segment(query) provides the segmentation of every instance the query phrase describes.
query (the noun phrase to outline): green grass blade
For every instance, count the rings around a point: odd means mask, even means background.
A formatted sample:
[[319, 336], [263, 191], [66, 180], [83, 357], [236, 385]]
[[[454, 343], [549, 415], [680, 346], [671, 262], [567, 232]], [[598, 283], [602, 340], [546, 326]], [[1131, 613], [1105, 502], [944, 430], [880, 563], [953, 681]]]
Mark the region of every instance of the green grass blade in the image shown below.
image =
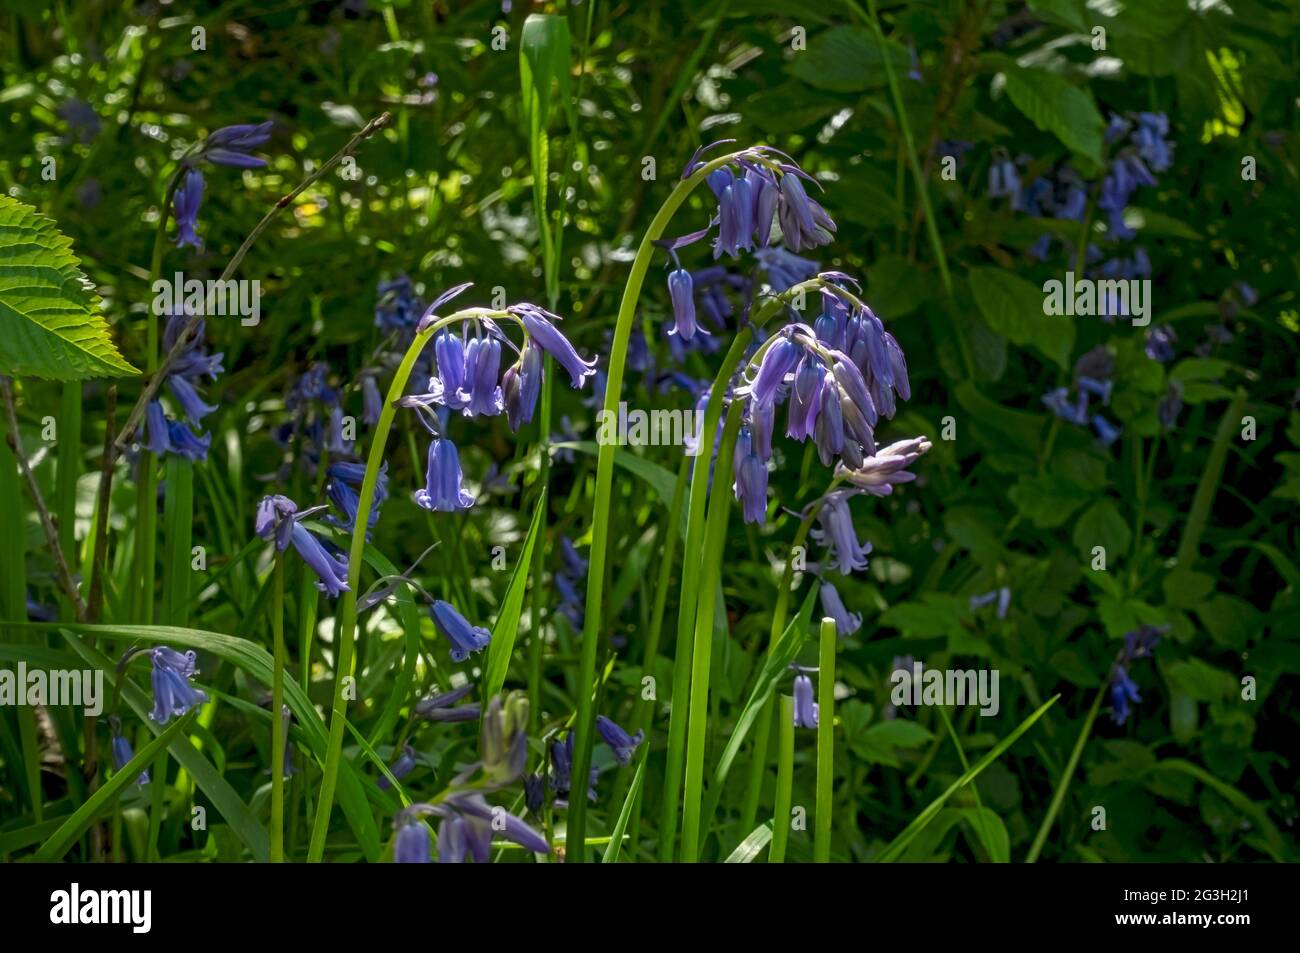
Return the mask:
[[834, 754], [834, 694], [837, 636], [835, 619], [827, 617], [822, 619], [820, 629], [818, 689], [817, 763], [816, 774], [816, 810], [814, 830], [814, 862], [828, 863], [830, 858], [833, 806]]
[[[113, 798], [123, 789], [136, 781], [140, 774], [148, 768], [155, 755], [160, 754], [174, 740], [193, 717], [192, 712], [175, 720], [162, 730], [88, 799], [43, 843], [34, 856], [34, 860], [45, 863], [58, 860], [95, 820], [101, 810], [109, 807]], [[161, 788], [161, 779], [154, 778], [153, 784]]]
[[911, 840], [925, 828], [938, 814], [948, 799], [961, 788], [970, 783], [1027, 731], [1061, 696], [1055, 695], [1034, 712], [1007, 736], [1000, 741], [975, 764], [961, 775], [948, 789], [929, 805], [887, 846], [878, 859], [879, 863], [895, 861]]
[[793, 780], [793, 763], [795, 732], [794, 719], [794, 703], [792, 695], [781, 695], [777, 708], [779, 722], [779, 742], [777, 776], [773, 820], [773, 836], [769, 853], [769, 863], [783, 863], [790, 830]]
[[750, 863], [760, 854], [763, 848], [769, 844], [773, 836], [773, 822], [769, 820], [762, 823], [743, 840], [723, 862], [728, 863]]
[[[544, 489], [536, 506], [522, 552], [517, 562], [496, 620], [488, 650], [488, 658], [484, 674], [482, 698], [486, 701], [496, 695], [503, 687], [516, 640], [534, 550], [542, 527], [549, 494]], [[533, 619], [533, 625], [536, 629], [539, 620]]]
[[645, 767], [645, 756], [643, 755], [639, 762], [630, 788], [624, 802], [602, 859], [603, 863], [609, 864], [617, 862], [623, 844], [625, 831], [635, 803], [639, 797], [641, 792]]

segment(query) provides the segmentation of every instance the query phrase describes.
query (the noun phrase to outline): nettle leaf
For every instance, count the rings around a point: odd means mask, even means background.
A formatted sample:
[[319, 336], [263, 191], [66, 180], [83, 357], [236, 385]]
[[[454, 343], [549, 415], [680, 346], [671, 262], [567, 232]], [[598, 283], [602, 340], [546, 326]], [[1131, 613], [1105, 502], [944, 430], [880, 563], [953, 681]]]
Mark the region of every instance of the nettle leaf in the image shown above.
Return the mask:
[[1047, 315], [1044, 308], [1045, 295], [1038, 287], [1011, 273], [995, 267], [982, 267], [971, 270], [968, 277], [971, 293], [988, 326], [1017, 344], [1032, 347], [1063, 368], [1067, 368], [1075, 339], [1075, 326], [1068, 317]]
[[59, 232], [54, 222], [31, 207], [0, 194], [0, 374], [64, 380], [122, 376], [139, 373], [115, 348], [100, 310], [100, 300], [81, 271], [69, 239]]
[[1105, 124], [1089, 93], [1072, 85], [1058, 75], [1042, 70], [1015, 67], [1005, 71], [1006, 91], [1013, 104], [1041, 130], [1052, 134], [1095, 169], [1100, 167], [1103, 130]]
[[[868, 31], [857, 27], [835, 27], [818, 35], [805, 51], [795, 57], [791, 70], [796, 77], [817, 89], [834, 92], [861, 92], [884, 84], [883, 59], [879, 45]], [[885, 46], [895, 69], [907, 70], [911, 61], [908, 50], [896, 41], [886, 39]]]

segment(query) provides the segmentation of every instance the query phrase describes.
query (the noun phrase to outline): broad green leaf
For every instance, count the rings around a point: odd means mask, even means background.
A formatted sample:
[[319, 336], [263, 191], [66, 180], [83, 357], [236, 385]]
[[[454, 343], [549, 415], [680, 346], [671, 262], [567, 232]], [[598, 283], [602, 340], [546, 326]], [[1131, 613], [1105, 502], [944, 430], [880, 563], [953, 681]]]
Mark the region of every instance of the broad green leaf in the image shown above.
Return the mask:
[[[796, 77], [817, 89], [835, 92], [859, 92], [886, 84], [881, 49], [869, 31], [856, 27], [835, 27], [816, 36], [807, 49], [795, 55], [791, 70]], [[906, 71], [910, 61], [907, 49], [895, 41], [886, 40], [890, 58], [896, 69]]]
[[100, 312], [100, 300], [81, 270], [70, 239], [61, 234], [52, 220], [10, 197], [0, 193], [0, 374], [62, 380], [125, 376], [139, 372], [120, 355], [110, 337], [108, 326]]
[[1041, 14], [1050, 19], [1078, 31], [1084, 31], [1087, 27], [1083, 9], [1084, 5], [1083, 0], [1030, 0], [1029, 5], [1034, 12]]
[[1075, 526], [1073, 540], [1081, 558], [1090, 559], [1094, 546], [1104, 547], [1108, 560], [1112, 561], [1127, 554], [1132, 537], [1130, 529], [1111, 500], [1100, 500], [1091, 505], [1080, 517]]
[[972, 294], [979, 309], [989, 327], [1017, 344], [1033, 347], [1062, 368], [1067, 368], [1075, 339], [1075, 325], [1068, 316], [1045, 314], [1045, 292], [1010, 272], [995, 267], [982, 267], [971, 270], [968, 278]]
[[1089, 93], [1071, 84], [1061, 77], [1045, 70], [1013, 67], [1005, 71], [1006, 91], [1013, 104], [1040, 129], [1053, 134], [1065, 145], [1094, 168], [1100, 167], [1104, 122]]
[[537, 503], [529, 531], [497, 617], [488, 651], [488, 658], [484, 678], [482, 699], [487, 700], [496, 695], [503, 686], [516, 639], [521, 612], [534, 550], [546, 510], [547, 494], [544, 490]]

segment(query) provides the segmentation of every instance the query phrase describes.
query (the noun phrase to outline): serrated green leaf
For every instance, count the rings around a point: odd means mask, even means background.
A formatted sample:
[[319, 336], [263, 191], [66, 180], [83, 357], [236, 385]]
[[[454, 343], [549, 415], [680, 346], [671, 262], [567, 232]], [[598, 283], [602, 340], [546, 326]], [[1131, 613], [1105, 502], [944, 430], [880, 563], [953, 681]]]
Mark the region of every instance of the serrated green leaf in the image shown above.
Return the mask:
[[140, 373], [121, 356], [110, 338], [108, 325], [99, 311], [100, 301], [81, 270], [70, 239], [60, 233], [54, 221], [8, 196], [0, 195], [0, 374], [62, 380], [123, 376]]
[[[869, 31], [856, 27], [835, 27], [816, 36], [807, 50], [796, 52], [791, 70], [797, 78], [817, 89], [835, 92], [859, 92], [885, 84], [880, 47]], [[910, 60], [907, 49], [895, 41], [886, 40], [889, 56], [896, 69], [907, 70]]]

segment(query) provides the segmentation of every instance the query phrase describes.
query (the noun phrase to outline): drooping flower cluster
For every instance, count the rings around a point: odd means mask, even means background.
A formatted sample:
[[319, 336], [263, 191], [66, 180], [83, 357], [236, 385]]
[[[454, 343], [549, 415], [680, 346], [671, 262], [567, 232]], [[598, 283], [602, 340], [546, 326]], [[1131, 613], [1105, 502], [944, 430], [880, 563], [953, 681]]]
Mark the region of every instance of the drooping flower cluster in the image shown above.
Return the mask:
[[188, 245], [200, 249], [203, 241], [197, 234], [197, 220], [205, 188], [205, 178], [199, 166], [204, 162], [242, 169], [264, 167], [266, 161], [250, 154], [269, 140], [273, 123], [269, 121], [257, 125], [245, 124], [225, 127], [212, 133], [197, 150], [182, 159], [182, 173], [173, 195], [173, 211], [177, 226], [176, 244], [178, 248]]
[[786, 435], [798, 441], [813, 440], [824, 466], [837, 465], [837, 472], [862, 491], [886, 496], [894, 484], [913, 479], [903, 469], [930, 446], [923, 439], [889, 447], [890, 454], [876, 460], [875, 430], [880, 418], [894, 416], [897, 397], [911, 397], [906, 362], [901, 348], [874, 313], [838, 284], [849, 280], [840, 275], [823, 275], [822, 312], [812, 326], [794, 321], [768, 340], [744, 370], [736, 395], [748, 401], [735, 452], [735, 490], [747, 522], [764, 522], [766, 513], [767, 480], [777, 406], [788, 400]]
[[[459, 451], [446, 433], [452, 413], [459, 411], [463, 417], [497, 416], [504, 413], [513, 431], [532, 420], [543, 381], [543, 352], [550, 355], [569, 375], [574, 389], [580, 389], [595, 373], [595, 362], [584, 360], [556, 325], [560, 317], [530, 303], [512, 305], [500, 312], [476, 309], [457, 326], [444, 326], [433, 335], [434, 366], [425, 392], [402, 397], [400, 406], [415, 409], [432, 438], [428, 452], [425, 487], [415, 492], [415, 503], [426, 509], [447, 513], [472, 507], [476, 500], [464, 486]], [[443, 293], [426, 308], [416, 326], [417, 334], [431, 328], [440, 320], [436, 310], [471, 286], [465, 283]], [[518, 349], [497, 323], [508, 318], [524, 331], [524, 343]], [[505, 347], [517, 353], [517, 360], [501, 372], [502, 357]]]
[[[344, 413], [339, 389], [330, 384], [330, 368], [325, 362], [315, 362], [302, 374], [296, 378], [284, 401], [290, 417], [273, 432], [275, 440], [289, 452], [294, 452], [303, 470], [310, 475], [315, 475], [323, 455], [337, 457], [350, 455], [356, 443], [348, 417]], [[283, 467], [279, 477], [286, 478], [288, 474]]]
[[327, 540], [320, 538], [303, 525], [303, 521], [323, 511], [326, 507], [320, 506], [300, 511], [294, 501], [283, 495], [268, 495], [259, 502], [255, 522], [255, 534], [264, 539], [274, 539], [277, 551], [284, 552], [291, 543], [304, 561], [318, 577], [317, 588], [334, 598], [348, 589], [348, 556]]
[[1133, 711], [1133, 705], [1141, 701], [1138, 687], [1130, 675], [1130, 667], [1135, 660], [1153, 655], [1162, 635], [1168, 631], [1169, 625], [1159, 626], [1144, 624], [1134, 631], [1125, 634], [1125, 644], [1112, 668], [1110, 676], [1110, 695], [1112, 706], [1112, 718], [1117, 725], [1122, 725]]
[[192, 679], [197, 674], [196, 663], [196, 654], [192, 649], [183, 653], [161, 645], [149, 651], [153, 668], [151, 676], [154, 699], [154, 706], [149, 717], [157, 724], [166, 724], [174, 716], [180, 716], [208, 700], [208, 694], [192, 685]]
[[1100, 443], [1107, 447], [1117, 440], [1121, 433], [1120, 428], [1099, 412], [1090, 412], [1090, 399], [1096, 398], [1105, 406], [1109, 405], [1113, 386], [1114, 358], [1103, 344], [1083, 355], [1076, 364], [1074, 371], [1075, 392], [1073, 398], [1068, 387], [1057, 387], [1043, 396], [1043, 403], [1056, 415], [1067, 422], [1082, 427], [1092, 426]]
[[[162, 402], [155, 397], [146, 408], [144, 449], [158, 456], [170, 453], [195, 461], [206, 460], [211, 441], [211, 434], [194, 432], [204, 418], [218, 408], [202, 400], [198, 387], [203, 378], [214, 380], [223, 370], [223, 353], [209, 354], [204, 345], [205, 324], [201, 320], [177, 360], [170, 368], [165, 383], [166, 389], [180, 412], [180, 419], [170, 419], [166, 416]], [[163, 352], [170, 352], [188, 321], [184, 315], [169, 315], [164, 327]]]

